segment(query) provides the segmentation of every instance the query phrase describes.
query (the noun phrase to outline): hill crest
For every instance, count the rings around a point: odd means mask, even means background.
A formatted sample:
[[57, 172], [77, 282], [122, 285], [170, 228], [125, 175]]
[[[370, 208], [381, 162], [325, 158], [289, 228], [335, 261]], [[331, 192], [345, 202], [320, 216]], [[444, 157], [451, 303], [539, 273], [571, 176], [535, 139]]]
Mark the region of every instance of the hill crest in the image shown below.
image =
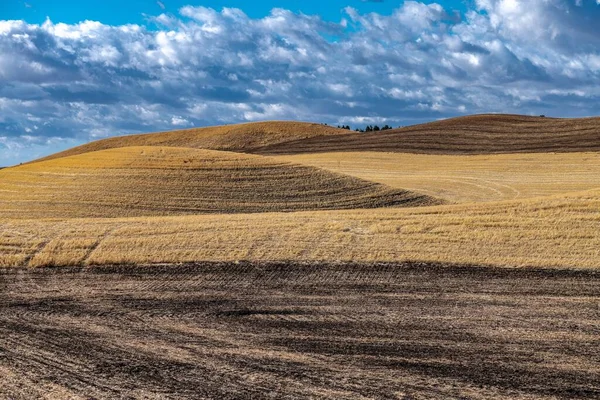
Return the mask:
[[247, 152], [251, 152], [257, 149], [284, 142], [300, 140], [318, 136], [340, 135], [347, 134], [346, 130], [316, 123], [287, 121], [266, 121], [227, 125], [195, 128], [180, 130], [138, 134], [112, 137], [92, 142], [41, 158], [33, 161], [38, 162], [95, 151], [124, 147], [141, 146], [186, 147], [190, 148]]
[[384, 131], [361, 133], [350, 133], [328, 137], [310, 138], [269, 145], [257, 150], [258, 154], [293, 154], [319, 152], [379, 151], [430, 154], [490, 154], [513, 153], [568, 152], [600, 151], [600, 118], [556, 118], [501, 114], [482, 114], [453, 118]]

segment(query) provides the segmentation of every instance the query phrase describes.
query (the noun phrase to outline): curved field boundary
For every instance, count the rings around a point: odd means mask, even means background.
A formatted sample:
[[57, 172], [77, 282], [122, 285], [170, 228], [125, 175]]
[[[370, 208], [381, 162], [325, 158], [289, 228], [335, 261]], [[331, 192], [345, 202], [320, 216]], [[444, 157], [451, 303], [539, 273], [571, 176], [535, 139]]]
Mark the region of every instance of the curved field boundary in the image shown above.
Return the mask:
[[261, 156], [209, 150], [147, 146], [111, 149], [25, 165], [0, 171], [0, 218], [62, 218], [85, 217], [120, 217], [222, 213], [236, 213], [366, 208], [397, 206], [417, 206], [443, 203], [428, 196], [410, 192], [308, 166], [304, 166]]

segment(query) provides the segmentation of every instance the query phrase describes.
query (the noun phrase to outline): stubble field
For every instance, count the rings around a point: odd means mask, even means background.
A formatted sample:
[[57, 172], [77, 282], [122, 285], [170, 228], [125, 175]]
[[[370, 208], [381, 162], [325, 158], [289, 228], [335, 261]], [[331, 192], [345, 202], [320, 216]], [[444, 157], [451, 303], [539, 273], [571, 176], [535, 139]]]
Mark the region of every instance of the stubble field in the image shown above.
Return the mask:
[[357, 152], [310, 153], [290, 156], [280, 156], [276, 159], [312, 166], [374, 182], [423, 194], [451, 203], [489, 202], [551, 196], [600, 188], [600, 153], [590, 152], [555, 153], [528, 153], [473, 155], [439, 155], [365, 151]]
[[376, 183], [311, 167], [265, 157], [229, 152], [170, 147], [142, 146], [106, 150], [14, 167], [0, 172], [0, 219], [78, 218], [85, 217], [126, 217], [205, 214], [220, 214], [335, 209], [373, 208], [391, 206], [417, 206], [443, 203], [428, 196], [392, 188]]

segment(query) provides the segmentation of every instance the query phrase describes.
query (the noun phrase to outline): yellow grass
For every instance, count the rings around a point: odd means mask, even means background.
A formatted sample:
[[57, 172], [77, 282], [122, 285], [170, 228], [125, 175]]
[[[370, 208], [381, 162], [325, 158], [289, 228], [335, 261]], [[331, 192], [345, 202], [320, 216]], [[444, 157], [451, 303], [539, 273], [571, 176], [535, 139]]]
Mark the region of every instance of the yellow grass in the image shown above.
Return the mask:
[[338, 152], [334, 153], [318, 153], [276, 157], [282, 160], [318, 167], [395, 187], [415, 191], [452, 202], [481, 202], [538, 197], [600, 188], [600, 153], [553, 153], [474, 155], [436, 155], [372, 152]]
[[80, 264], [182, 262], [204, 260], [320, 260], [343, 261], [395, 261], [412, 260], [494, 265], [587, 268], [600, 268], [600, 191], [596, 190], [563, 196], [493, 203], [415, 208], [308, 212], [107, 219], [68, 219], [59, 221], [13, 220], [0, 222], [0, 265], [65, 265]]
[[[47, 160], [0, 171], [0, 266], [78, 265], [112, 263], [165, 263], [213, 260], [430, 261], [489, 265], [588, 268], [600, 268], [600, 154], [573, 152], [582, 149], [596, 149], [598, 132], [595, 120], [556, 120], [510, 116], [476, 116], [392, 131], [388, 136], [338, 135], [346, 132], [314, 124], [263, 123], [107, 139], [52, 156]], [[263, 153], [314, 151], [318, 154], [270, 157], [201, 149], [197, 147], [252, 151], [263, 148]], [[401, 154], [405, 146], [416, 152], [503, 153], [514, 151], [522, 154], [468, 155]], [[436, 205], [436, 198], [462, 204], [407, 208], [375, 208], [386, 206]], [[379, 151], [320, 153], [325, 149], [338, 152], [343, 141], [349, 150], [366, 149]], [[554, 149], [574, 153], [542, 153]], [[521, 153], [533, 148], [541, 153]], [[396, 153], [380, 152], [391, 147]]]
[[268, 121], [233, 125], [229, 125], [145, 134], [113, 137], [93, 142], [51, 155], [36, 161], [48, 160], [90, 152], [114, 148], [136, 146], [150, 146], [183, 147], [233, 151], [248, 151], [266, 146], [314, 137], [347, 134], [347, 130], [340, 129], [315, 123], [308, 123], [289, 121]]
[[405, 206], [432, 203], [427, 197], [307, 166], [297, 165], [267, 157], [219, 151], [151, 146], [112, 149], [24, 165], [0, 171], [0, 218], [46, 218], [147, 216], [210, 213], [253, 212], [364, 208], [399, 205]]

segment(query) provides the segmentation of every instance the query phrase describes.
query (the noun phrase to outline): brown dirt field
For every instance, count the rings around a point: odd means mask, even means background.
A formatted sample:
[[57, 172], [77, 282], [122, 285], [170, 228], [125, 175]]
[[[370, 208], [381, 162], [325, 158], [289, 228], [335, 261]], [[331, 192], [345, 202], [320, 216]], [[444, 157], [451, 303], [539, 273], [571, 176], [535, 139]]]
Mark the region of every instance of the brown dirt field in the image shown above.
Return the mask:
[[54, 218], [155, 216], [196, 214], [344, 209], [442, 204], [429, 196], [410, 192], [308, 166], [300, 165], [261, 156], [220, 151], [184, 148], [146, 146], [111, 149], [24, 165], [0, 171], [0, 218]]
[[311, 123], [292, 121], [268, 121], [260, 122], [209, 127], [163, 132], [113, 137], [78, 146], [34, 161], [35, 162], [53, 159], [107, 149], [134, 146], [182, 147], [234, 151], [249, 151], [269, 145], [292, 140], [306, 139], [310, 137], [346, 134], [349, 131], [315, 123]]
[[354, 133], [343, 135], [316, 137], [290, 141], [265, 146], [252, 151], [261, 154], [290, 154], [339, 151], [381, 151], [432, 154], [477, 154], [500, 153], [569, 152], [600, 151], [600, 118], [557, 119], [514, 115], [475, 115], [456, 118], [380, 132], [368, 133]]
[[591, 399], [600, 397], [600, 274], [596, 272], [532, 269], [516, 270], [419, 264], [362, 264], [206, 263], [182, 265], [36, 269], [0, 269], [0, 398], [21, 399], [41, 398], [252, 399], [274, 398], [297, 399]]

